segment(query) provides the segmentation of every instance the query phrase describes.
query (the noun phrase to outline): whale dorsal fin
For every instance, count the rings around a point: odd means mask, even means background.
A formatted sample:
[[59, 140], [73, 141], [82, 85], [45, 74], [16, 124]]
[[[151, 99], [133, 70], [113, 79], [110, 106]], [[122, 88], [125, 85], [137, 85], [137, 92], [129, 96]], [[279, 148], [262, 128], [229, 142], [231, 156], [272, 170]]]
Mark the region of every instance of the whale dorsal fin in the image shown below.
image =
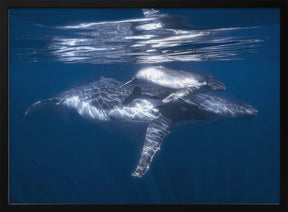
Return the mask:
[[127, 105], [133, 101], [134, 99], [139, 98], [142, 96], [142, 92], [140, 87], [136, 86], [131, 94], [132, 95], [130, 95], [124, 100], [123, 105]]
[[165, 136], [169, 133], [169, 129], [172, 122], [171, 120], [163, 116], [159, 116], [161, 117], [155, 119], [151, 122], [149, 124], [146, 131], [145, 140], [141, 155], [137, 166], [135, 171], [132, 174], [132, 176], [137, 177], [142, 177], [148, 171], [153, 158], [155, 154], [159, 149], [160, 151], [160, 147]]
[[148, 94], [144, 94], [143, 95], [142, 90], [139, 86], [135, 86], [135, 87], [131, 94], [123, 101], [123, 105], [125, 105], [125, 106], [132, 102], [133, 100], [138, 99], [144, 98], [153, 99], [158, 99], [156, 100], [160, 99], [159, 97]]

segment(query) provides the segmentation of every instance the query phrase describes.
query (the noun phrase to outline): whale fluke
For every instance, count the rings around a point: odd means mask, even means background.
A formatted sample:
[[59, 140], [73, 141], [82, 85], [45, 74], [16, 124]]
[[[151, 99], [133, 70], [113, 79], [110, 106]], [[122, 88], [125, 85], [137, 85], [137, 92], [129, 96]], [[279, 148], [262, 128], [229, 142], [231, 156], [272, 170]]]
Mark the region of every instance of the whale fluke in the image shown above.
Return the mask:
[[52, 98], [48, 99], [42, 100], [36, 102], [27, 109], [24, 115], [23, 119], [25, 120], [28, 115], [29, 113], [30, 115], [31, 110], [35, 109], [36, 106], [42, 105], [48, 103], [56, 103], [56, 105], [59, 101], [59, 99], [57, 98]]
[[145, 140], [140, 159], [137, 166], [135, 171], [132, 174], [132, 176], [137, 177], [142, 177], [149, 169], [149, 168], [154, 156], [159, 149], [160, 151], [160, 147], [165, 136], [169, 133], [169, 129], [172, 122], [171, 120], [163, 116], [159, 116], [161, 117], [155, 119], [151, 122], [148, 125], [145, 137]]

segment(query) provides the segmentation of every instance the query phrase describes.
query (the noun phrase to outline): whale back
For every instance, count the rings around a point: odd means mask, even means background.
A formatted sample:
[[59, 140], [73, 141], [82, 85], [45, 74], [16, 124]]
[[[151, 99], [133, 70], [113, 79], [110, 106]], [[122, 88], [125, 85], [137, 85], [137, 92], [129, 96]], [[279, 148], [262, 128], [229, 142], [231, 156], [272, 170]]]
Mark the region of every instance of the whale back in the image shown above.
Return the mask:
[[146, 83], [137, 82], [133, 84], [129, 84], [121, 89], [122, 82], [109, 78], [100, 77], [102, 78], [95, 82], [90, 83], [84, 86], [79, 87], [71, 89], [62, 93], [58, 98], [63, 101], [73, 98], [77, 97], [78, 100], [82, 102], [86, 102], [96, 108], [106, 110], [112, 109], [118, 106], [122, 106], [125, 100], [133, 91], [136, 86], [140, 87], [142, 94], [146, 95], [155, 96], [161, 98], [163, 98], [169, 94], [169, 89], [164, 89], [154, 85], [150, 85]]

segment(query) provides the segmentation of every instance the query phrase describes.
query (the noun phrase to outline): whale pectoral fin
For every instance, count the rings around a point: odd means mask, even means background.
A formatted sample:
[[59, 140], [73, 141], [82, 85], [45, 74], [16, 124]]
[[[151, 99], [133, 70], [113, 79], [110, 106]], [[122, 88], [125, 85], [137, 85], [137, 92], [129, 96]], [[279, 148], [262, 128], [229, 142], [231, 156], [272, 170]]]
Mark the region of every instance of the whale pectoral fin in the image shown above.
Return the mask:
[[120, 89], [129, 84], [137, 80], [136, 79], [134, 76], [133, 78], [125, 83], [119, 87]]
[[148, 171], [153, 158], [157, 151], [160, 150], [160, 147], [164, 138], [169, 132], [170, 124], [171, 124], [171, 120], [165, 117], [162, 116], [156, 119], [155, 119], [148, 125], [146, 133], [145, 140], [140, 159], [137, 166], [135, 171], [131, 175], [135, 177], [140, 177], [144, 176], [147, 171]]
[[167, 103], [175, 101], [178, 99], [182, 99], [185, 95], [186, 96], [196, 90], [198, 88], [192, 87], [187, 87], [189, 88], [180, 89], [176, 91], [173, 93], [172, 93], [162, 100], [163, 103]]

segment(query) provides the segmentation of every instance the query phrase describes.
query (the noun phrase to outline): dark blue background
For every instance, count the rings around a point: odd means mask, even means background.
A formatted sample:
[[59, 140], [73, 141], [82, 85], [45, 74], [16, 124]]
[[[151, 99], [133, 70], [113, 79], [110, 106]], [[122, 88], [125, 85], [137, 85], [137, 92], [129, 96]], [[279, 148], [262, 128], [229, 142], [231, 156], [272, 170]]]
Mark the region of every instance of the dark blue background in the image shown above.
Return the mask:
[[263, 45], [259, 47], [256, 54], [247, 56], [244, 60], [233, 61], [172, 63], [164, 64], [168, 67], [199, 72], [212, 75], [226, 84], [227, 89], [223, 94], [252, 105], [260, 111], [258, 115], [250, 119], [229, 120], [215, 123], [185, 124], [176, 127], [166, 138], [161, 149], [156, 155], [147, 175], [140, 179], [131, 176], [139, 158], [144, 139], [145, 125], [124, 123], [95, 123], [83, 119], [71, 111], [45, 106], [33, 113], [27, 120], [23, 120], [24, 111], [36, 101], [55, 96], [64, 90], [98, 80], [100, 76], [110, 77], [125, 81], [131, 77], [141, 66], [136, 64], [99, 65], [87, 64], [65, 64], [58, 62], [32, 62], [16, 57], [15, 53], [18, 48], [36, 45], [35, 43], [21, 43], [21, 39], [46, 34], [45, 28], [36, 27], [34, 23], [50, 26], [56, 25], [73, 24], [92, 21], [117, 20], [142, 17], [142, 11], [138, 9], [10, 9], [9, 14], [10, 25], [9, 97], [9, 203], [141, 203], [186, 203], [190, 204], [209, 203], [279, 203], [279, 74], [279, 10], [272, 9], [163, 9], [162, 12], [181, 16], [186, 25], [198, 27], [216, 27], [261, 26], [254, 36], [265, 39]]

